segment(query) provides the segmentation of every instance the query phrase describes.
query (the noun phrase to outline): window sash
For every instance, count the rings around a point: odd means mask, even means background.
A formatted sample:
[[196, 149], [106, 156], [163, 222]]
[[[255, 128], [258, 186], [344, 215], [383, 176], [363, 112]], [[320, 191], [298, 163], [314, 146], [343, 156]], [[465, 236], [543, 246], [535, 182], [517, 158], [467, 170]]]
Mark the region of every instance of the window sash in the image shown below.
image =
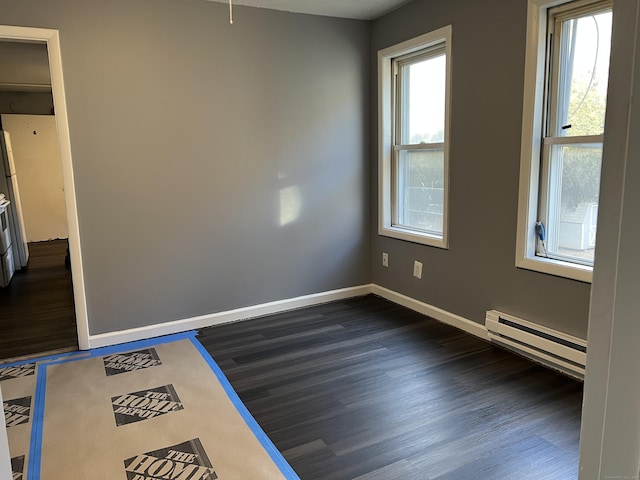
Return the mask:
[[[404, 185], [404, 174], [400, 165], [402, 152], [412, 152], [445, 150], [446, 136], [443, 142], [402, 143], [405, 131], [409, 124], [407, 118], [409, 109], [405, 102], [405, 96], [408, 78], [404, 76], [405, 67], [442, 56], [446, 56], [446, 43], [442, 42], [422, 50], [393, 59], [394, 112], [392, 130], [393, 134], [391, 184], [392, 207], [391, 212], [391, 226], [413, 232], [440, 237], [444, 236], [444, 229], [431, 229], [421, 228], [414, 225], [409, 225], [405, 218], [405, 198], [407, 194], [406, 189], [411, 188]], [[445, 178], [441, 179], [444, 185]], [[445, 177], [448, 173], [444, 172]]]
[[574, 2], [568, 2], [548, 10], [547, 31], [547, 53], [545, 102], [546, 106], [545, 125], [545, 137], [565, 137], [561, 128], [563, 122], [559, 121], [560, 111], [560, 105], [569, 102], [568, 90], [571, 86], [562, 81], [567, 79], [562, 76], [561, 59], [561, 54], [567, 40], [563, 34], [562, 26], [565, 21], [582, 18], [607, 12], [612, 10], [612, 0], [584, 0], [581, 6], [576, 6]]
[[394, 151], [407, 150], [422, 150], [439, 149], [443, 149], [445, 146], [445, 142], [438, 142], [436, 143], [422, 143], [418, 144], [398, 145], [394, 145], [393, 148]]
[[[561, 65], [561, 59], [567, 40], [562, 29], [564, 22], [610, 11], [612, 7], [610, 1], [593, 0], [595, 1], [585, 1], [579, 6], [572, 2], [548, 9], [547, 34], [546, 88], [544, 96], [545, 112], [542, 129], [545, 133], [540, 141], [540, 180], [538, 186], [538, 209], [537, 219], [543, 223], [547, 230], [547, 237], [545, 246], [536, 238], [534, 251], [537, 256], [585, 266], [592, 267], [593, 261], [559, 253], [557, 248], [560, 225], [559, 200], [562, 187], [562, 169], [553, 163], [552, 153], [555, 146], [583, 146], [590, 145], [602, 148], [604, 134], [566, 136], [561, 124], [567, 120], [560, 117], [566, 113], [560, 106], [569, 104], [569, 90], [571, 86], [567, 81], [567, 76], [562, 70], [568, 66]], [[555, 231], [549, 232], [553, 227], [557, 227]]]
[[[600, 135], [600, 141], [573, 141], [553, 142], [545, 145], [543, 149], [543, 163], [541, 173], [543, 180], [540, 185], [539, 206], [539, 216], [542, 220], [547, 230], [547, 238], [544, 246], [541, 242], [536, 241], [535, 255], [539, 257], [557, 260], [592, 267], [594, 261], [587, 259], [581, 259], [578, 255], [562, 254], [560, 242], [562, 215], [561, 206], [562, 198], [561, 193], [563, 185], [562, 178], [563, 162], [554, 162], [553, 153], [554, 147], [563, 146], [590, 148], [602, 150], [603, 144]], [[581, 137], [589, 140], [592, 137]]]
[[604, 133], [599, 135], [576, 136], [568, 137], [545, 137], [543, 140], [543, 147], [552, 145], [561, 144], [567, 145], [572, 144], [580, 144], [603, 143]]
[[429, 145], [424, 143], [403, 143], [402, 138], [404, 137], [405, 129], [409, 122], [405, 120], [409, 110], [404, 102], [404, 95], [406, 88], [406, 79], [403, 73], [405, 67], [442, 56], [446, 56], [446, 46], [445, 41], [419, 51], [393, 59], [394, 93], [394, 102], [393, 106], [395, 114], [393, 118], [392, 133], [393, 131], [393, 142], [394, 147], [412, 145]]

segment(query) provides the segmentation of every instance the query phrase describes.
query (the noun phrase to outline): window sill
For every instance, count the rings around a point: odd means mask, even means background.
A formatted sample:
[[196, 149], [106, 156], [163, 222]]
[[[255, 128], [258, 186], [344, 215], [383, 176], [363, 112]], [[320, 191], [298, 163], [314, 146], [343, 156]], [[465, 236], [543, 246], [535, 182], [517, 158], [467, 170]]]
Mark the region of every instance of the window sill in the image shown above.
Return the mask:
[[448, 245], [445, 238], [441, 236], [432, 235], [398, 227], [379, 227], [379, 235], [393, 238], [424, 245], [431, 246], [444, 249], [448, 249]]
[[539, 257], [525, 257], [517, 260], [516, 267], [566, 278], [588, 283], [592, 283], [592, 277], [593, 267], [581, 265], [564, 261]]

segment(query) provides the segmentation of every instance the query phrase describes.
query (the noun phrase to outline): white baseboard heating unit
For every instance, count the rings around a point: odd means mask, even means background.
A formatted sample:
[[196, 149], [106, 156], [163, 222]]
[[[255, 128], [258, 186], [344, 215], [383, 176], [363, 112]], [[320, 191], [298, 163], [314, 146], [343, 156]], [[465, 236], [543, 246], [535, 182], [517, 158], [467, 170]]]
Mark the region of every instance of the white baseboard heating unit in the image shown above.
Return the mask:
[[585, 372], [587, 343], [583, 340], [573, 336], [547, 328], [495, 310], [486, 311], [485, 325], [488, 331], [490, 341], [497, 343], [531, 359], [576, 378], [583, 380]]

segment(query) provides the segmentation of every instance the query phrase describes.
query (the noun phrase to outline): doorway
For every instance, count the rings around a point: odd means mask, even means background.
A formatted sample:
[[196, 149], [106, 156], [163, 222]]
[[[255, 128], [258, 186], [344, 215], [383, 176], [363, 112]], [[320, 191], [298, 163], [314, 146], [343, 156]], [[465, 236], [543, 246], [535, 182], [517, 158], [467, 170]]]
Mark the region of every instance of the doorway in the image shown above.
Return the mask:
[[[64, 253], [63, 260], [69, 270], [66, 278], [62, 275], [53, 280], [60, 287], [67, 283], [65, 294], [69, 294], [71, 299], [71, 308], [75, 314], [75, 323], [71, 325], [71, 331], [75, 333], [75, 338], [80, 349], [89, 349], [89, 338], [83, 274], [72, 163], [65, 95], [62, 76], [62, 66], [58, 33], [56, 30], [20, 27], [0, 26], [0, 43], [9, 42], [42, 46], [46, 48], [50, 80], [50, 94], [52, 98], [52, 113], [55, 113], [55, 127], [60, 153], [60, 160], [64, 193], [63, 198], [69, 240], [61, 242], [54, 242], [43, 249], [36, 246], [33, 271], [37, 270], [36, 265], [46, 270], [54, 257], [58, 258]], [[33, 342], [29, 337], [16, 333], [15, 341], [19, 343]], [[35, 334], [38, 330], [47, 327], [36, 323], [29, 326]], [[65, 330], [68, 339], [70, 325], [66, 325]], [[31, 88], [36, 89], [44, 87], [35, 83]], [[53, 302], [48, 304], [51, 309], [57, 303]], [[47, 275], [39, 275], [40, 280]], [[44, 309], [48, 302], [43, 301]], [[37, 349], [37, 345], [32, 346]]]

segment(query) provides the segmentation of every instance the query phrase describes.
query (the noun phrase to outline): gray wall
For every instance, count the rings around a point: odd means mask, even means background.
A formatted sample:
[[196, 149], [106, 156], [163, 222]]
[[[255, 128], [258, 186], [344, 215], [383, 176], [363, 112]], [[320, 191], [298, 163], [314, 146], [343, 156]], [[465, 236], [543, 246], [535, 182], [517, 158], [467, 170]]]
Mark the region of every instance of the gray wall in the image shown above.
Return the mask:
[[[370, 28], [369, 23], [235, 7], [233, 27], [228, 24], [228, 6], [201, 0], [89, 0], [83, 1], [3, 0], [3, 24], [59, 28], [67, 100], [91, 335], [163, 322], [370, 282], [369, 129], [369, 50]], [[285, 198], [299, 199], [299, 209], [280, 205], [283, 190]], [[292, 222], [281, 226], [282, 211]]]
[[[372, 248], [373, 282], [483, 324], [486, 309], [498, 309], [586, 339], [589, 305], [590, 285], [583, 283], [515, 268], [515, 251], [526, 27], [527, 0], [417, 0], [375, 22], [372, 27], [372, 81], [376, 81], [375, 56], [378, 50], [449, 24], [453, 25], [450, 184], [450, 247], [448, 251], [377, 236], [376, 208], [372, 209], [373, 244]], [[424, 263], [422, 281], [411, 277], [414, 259]], [[372, 171], [372, 205], [377, 203], [377, 173]], [[386, 269], [381, 266], [382, 251], [389, 252], [390, 266]], [[377, 126], [372, 124], [372, 147], [376, 153]], [[373, 112], [377, 107], [377, 99], [373, 91]]]

